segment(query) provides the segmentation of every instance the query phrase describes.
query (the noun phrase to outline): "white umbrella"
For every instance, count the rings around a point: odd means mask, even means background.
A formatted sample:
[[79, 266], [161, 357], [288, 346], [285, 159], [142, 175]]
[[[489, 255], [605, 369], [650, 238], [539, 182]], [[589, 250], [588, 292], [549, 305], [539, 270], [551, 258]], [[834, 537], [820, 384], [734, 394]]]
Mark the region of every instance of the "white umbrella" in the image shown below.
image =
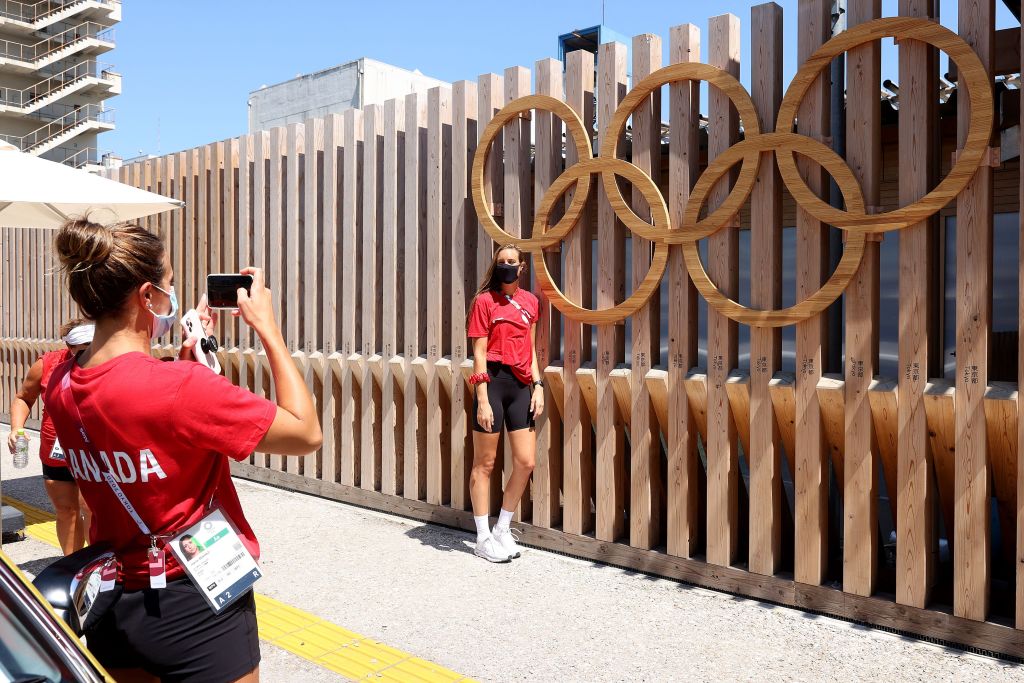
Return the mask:
[[6, 143], [0, 143], [0, 226], [14, 227], [58, 228], [70, 217], [81, 217], [87, 215], [95, 222], [106, 224], [127, 221], [181, 207], [183, 202], [143, 190], [78, 169], [27, 154]]

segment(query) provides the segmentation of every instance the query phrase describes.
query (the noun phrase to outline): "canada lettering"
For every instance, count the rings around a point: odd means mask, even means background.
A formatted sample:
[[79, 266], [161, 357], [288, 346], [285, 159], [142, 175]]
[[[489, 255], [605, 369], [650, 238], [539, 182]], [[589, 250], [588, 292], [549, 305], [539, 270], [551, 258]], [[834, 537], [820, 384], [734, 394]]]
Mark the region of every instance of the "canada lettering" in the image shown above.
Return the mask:
[[87, 451], [70, 448], [67, 451], [69, 467], [75, 479], [100, 483], [104, 469], [110, 472], [115, 481], [120, 484], [148, 483], [151, 477], [162, 480], [167, 476], [154, 455], [149, 449], [141, 449], [136, 462], [127, 452], [114, 451], [112, 461], [105, 451], [98, 452], [103, 466]]

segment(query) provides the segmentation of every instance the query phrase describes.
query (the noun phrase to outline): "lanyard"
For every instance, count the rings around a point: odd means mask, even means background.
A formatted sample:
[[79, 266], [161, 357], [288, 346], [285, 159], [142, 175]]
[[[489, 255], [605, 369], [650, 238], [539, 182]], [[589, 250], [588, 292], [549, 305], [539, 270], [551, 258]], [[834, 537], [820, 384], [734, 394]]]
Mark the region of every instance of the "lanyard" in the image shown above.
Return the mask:
[[77, 404], [74, 399], [70, 385], [71, 370], [75, 361], [72, 359], [66, 362], [67, 369], [61, 378], [59, 398], [63, 402], [65, 407], [77, 419], [79, 431], [91, 455], [100, 467], [102, 476], [124, 508], [133, 519], [143, 534], [149, 536], [155, 545], [156, 539], [111, 473], [109, 464], [105, 458], [98, 456], [92, 447], [92, 443], [87, 434]]
[[519, 312], [525, 324], [530, 324], [530, 316], [529, 312], [522, 308], [522, 306], [511, 297], [507, 294], [504, 294], [505, 297]]

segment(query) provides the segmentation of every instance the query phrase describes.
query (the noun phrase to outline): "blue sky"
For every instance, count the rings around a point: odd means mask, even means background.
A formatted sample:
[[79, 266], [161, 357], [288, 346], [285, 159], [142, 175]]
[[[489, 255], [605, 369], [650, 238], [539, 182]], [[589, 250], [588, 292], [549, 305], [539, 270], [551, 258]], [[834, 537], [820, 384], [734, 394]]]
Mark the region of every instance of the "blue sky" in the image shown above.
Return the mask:
[[[117, 30], [117, 49], [101, 58], [112, 63], [123, 76], [123, 94], [108, 103], [116, 111], [117, 129], [100, 137], [101, 151], [113, 151], [126, 158], [142, 153], [163, 154], [246, 133], [247, 127], [247, 96], [254, 89], [366, 56], [449, 81], [468, 79], [516, 65], [532, 66], [539, 59], [557, 56], [557, 35], [601, 23], [602, 0], [512, 0], [508, 2], [303, 0], [287, 3], [252, 0], [126, 0]], [[697, 2], [690, 0], [604, 0], [605, 24], [621, 34], [660, 33], [667, 56], [669, 27], [686, 22], [697, 24], [706, 35], [708, 17], [729, 12], [739, 16], [743, 30], [741, 80], [749, 83], [749, 23], [751, 3], [732, 0]], [[785, 81], [796, 71], [797, 0], [783, 0], [786, 52]], [[956, 29], [956, 0], [940, 0], [943, 24]], [[997, 28], [1017, 23], [997, 0]], [[884, 73], [895, 78], [894, 50], [884, 48]], [[883, 16], [898, 14], [897, 0], [882, 0]], [[701, 46], [707, 59], [706, 39]]]

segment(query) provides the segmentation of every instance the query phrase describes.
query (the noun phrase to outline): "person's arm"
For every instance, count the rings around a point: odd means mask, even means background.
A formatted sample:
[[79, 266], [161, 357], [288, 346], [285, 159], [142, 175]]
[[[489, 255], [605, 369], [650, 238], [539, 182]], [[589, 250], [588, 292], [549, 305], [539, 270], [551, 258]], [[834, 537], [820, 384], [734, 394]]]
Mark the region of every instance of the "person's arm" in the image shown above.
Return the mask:
[[[532, 324], [530, 333], [532, 361], [531, 359], [531, 375], [534, 382], [541, 380], [542, 376], [539, 367], [539, 363], [536, 350], [536, 324]], [[543, 413], [544, 407], [544, 392], [542, 386], [532, 385], [531, 398], [531, 408], [534, 418], [538, 417]]]
[[8, 438], [9, 451], [13, 454], [16, 449], [17, 430], [23, 429], [30, 413], [32, 407], [40, 394], [43, 368], [43, 361], [41, 357], [31, 367], [21, 386], [12, 401], [10, 409], [10, 432]]
[[[493, 426], [493, 412], [489, 403], [487, 382], [481, 382], [475, 385], [475, 390], [478, 403], [477, 420], [481, 427], [490, 432]], [[474, 374], [487, 373], [487, 337], [473, 337]]]
[[258, 451], [284, 455], [306, 455], [316, 451], [322, 444], [322, 432], [310, 392], [292, 359], [274, 317], [271, 291], [264, 286], [263, 270], [249, 267], [242, 270], [242, 274], [253, 275], [253, 283], [248, 294], [243, 287], [238, 290], [238, 304], [239, 314], [258, 334], [265, 350], [273, 379], [278, 409], [269, 429], [257, 446]]

